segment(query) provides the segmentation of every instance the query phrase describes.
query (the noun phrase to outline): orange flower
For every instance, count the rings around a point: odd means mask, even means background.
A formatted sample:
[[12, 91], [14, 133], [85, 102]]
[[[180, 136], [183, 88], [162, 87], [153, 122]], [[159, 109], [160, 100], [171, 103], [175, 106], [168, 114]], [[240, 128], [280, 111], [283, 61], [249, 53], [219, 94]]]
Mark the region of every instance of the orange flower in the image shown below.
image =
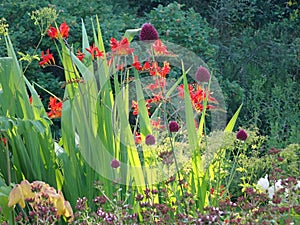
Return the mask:
[[86, 48], [87, 51], [91, 54], [92, 58], [93, 61], [96, 55], [96, 57], [100, 57], [104, 56], [104, 53], [103, 52], [99, 50], [99, 48], [95, 46], [95, 45], [94, 43], [91, 47], [90, 45], [90, 48]]
[[163, 125], [161, 125], [161, 120], [159, 116], [157, 119], [157, 121], [151, 119], [150, 121], [150, 125], [151, 124], [153, 128], [160, 129], [164, 129], [167, 127]]
[[49, 49], [48, 48], [45, 55], [44, 51], [42, 51], [41, 55], [42, 61], [39, 62], [39, 65], [42, 66], [50, 64], [53, 64], [51, 63], [55, 64], [55, 60], [53, 54], [51, 54]]
[[168, 55], [169, 53], [166, 47], [162, 42], [160, 39], [157, 39], [154, 43], [152, 47], [153, 47], [154, 54], [157, 55]]
[[138, 56], [135, 55], [134, 58], [134, 64], [133, 62], [132, 66], [139, 71], [143, 70], [143, 67], [142, 67], [140, 62], [138, 60]]
[[167, 73], [168, 75], [170, 71], [170, 68], [169, 63], [165, 61], [164, 64], [164, 65], [159, 74], [159, 76], [164, 77], [166, 77]]
[[137, 132], [136, 131], [134, 137], [135, 135], [135, 144], [137, 144], [141, 143], [141, 135]]
[[78, 59], [81, 61], [82, 61], [85, 55], [86, 54], [82, 53], [79, 49], [76, 54]]
[[119, 43], [115, 38], [111, 38], [110, 43], [112, 52], [117, 53], [119, 55], [126, 55], [131, 54], [135, 51], [134, 50], [133, 48], [130, 48], [130, 43], [129, 43], [127, 38], [122, 38], [122, 39]]
[[155, 82], [146, 86], [146, 89], [150, 89], [152, 91], [156, 89], [157, 89], [161, 90], [165, 88], [165, 87], [168, 83], [167, 84], [166, 78], [162, 77], [156, 77], [154, 80]]
[[[193, 106], [196, 111], [200, 111], [200, 113], [203, 109], [203, 102], [207, 97], [208, 102], [214, 103], [218, 103], [216, 99], [212, 97], [211, 97], [210, 93], [208, 93], [204, 90], [197, 84], [194, 85], [188, 84], [188, 87], [191, 101]], [[179, 94], [178, 92], [179, 97], [183, 98], [184, 96], [184, 87], [182, 83], [178, 88]], [[213, 109], [216, 107], [212, 105], [207, 104], [206, 109]]]
[[67, 22], [65, 22], [61, 24], [59, 28], [59, 32], [55, 27], [51, 26], [50, 27], [47, 32], [49, 36], [53, 39], [57, 39], [59, 36], [60, 34], [62, 38], [68, 38], [69, 36], [69, 26], [65, 23]]
[[58, 31], [55, 27], [51, 26], [50, 27], [47, 32], [49, 36], [53, 39], [57, 39], [58, 37]]
[[[138, 102], [133, 100], [132, 99], [132, 103], [133, 115], [138, 115]], [[149, 109], [151, 108], [151, 107], [147, 101], [146, 99], [146, 107], [148, 111], [148, 115], [150, 115]]]
[[68, 38], [69, 36], [69, 26], [65, 23], [67, 22], [65, 22], [61, 24], [59, 28], [60, 34], [63, 38]]
[[60, 118], [62, 114], [62, 102], [57, 102], [57, 99], [52, 97], [50, 97], [49, 103], [48, 105], [50, 110], [51, 111], [47, 113], [48, 117], [52, 119], [55, 118]]

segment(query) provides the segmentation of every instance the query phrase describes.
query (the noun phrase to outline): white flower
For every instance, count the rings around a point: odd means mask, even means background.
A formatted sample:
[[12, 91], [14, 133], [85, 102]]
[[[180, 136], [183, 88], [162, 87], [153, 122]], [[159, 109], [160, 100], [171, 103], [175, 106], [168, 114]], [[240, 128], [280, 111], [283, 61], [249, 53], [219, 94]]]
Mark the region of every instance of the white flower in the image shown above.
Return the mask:
[[270, 199], [273, 199], [274, 194], [275, 190], [274, 192], [274, 186], [272, 186], [268, 188], [268, 194]]
[[297, 181], [296, 189], [300, 189], [300, 181]]
[[265, 178], [260, 178], [258, 181], [256, 186], [258, 190], [259, 189], [261, 191], [265, 191], [269, 188], [268, 173], [267, 175], [266, 173]]
[[270, 199], [273, 199], [274, 193], [280, 189], [284, 188], [283, 187], [282, 185], [282, 181], [280, 178], [276, 183], [268, 188], [268, 194]]

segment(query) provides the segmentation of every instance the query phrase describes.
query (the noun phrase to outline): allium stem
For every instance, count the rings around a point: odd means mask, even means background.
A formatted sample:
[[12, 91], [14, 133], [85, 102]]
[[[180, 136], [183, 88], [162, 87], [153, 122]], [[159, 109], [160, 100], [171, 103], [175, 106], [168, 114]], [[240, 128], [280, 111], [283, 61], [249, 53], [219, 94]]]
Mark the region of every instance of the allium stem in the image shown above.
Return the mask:
[[[174, 158], [175, 165], [177, 172], [179, 182], [180, 181], [181, 179], [180, 171], [178, 165], [174, 149], [173, 141], [173, 137], [171, 132], [169, 132], [170, 141], [172, 153]], [[180, 182], [179, 183], [182, 194], [183, 199], [184, 197], [184, 193], [183, 188], [182, 184], [183, 186], [182, 182]], [[187, 206], [186, 201], [182, 201], [184, 202], [185, 209], [184, 209], [186, 214], [188, 215]]]
[[11, 183], [11, 178], [10, 163], [10, 159], [8, 147], [8, 141], [7, 141], [5, 146], [6, 152], [7, 166], [7, 171], [8, 183], [8, 187]]

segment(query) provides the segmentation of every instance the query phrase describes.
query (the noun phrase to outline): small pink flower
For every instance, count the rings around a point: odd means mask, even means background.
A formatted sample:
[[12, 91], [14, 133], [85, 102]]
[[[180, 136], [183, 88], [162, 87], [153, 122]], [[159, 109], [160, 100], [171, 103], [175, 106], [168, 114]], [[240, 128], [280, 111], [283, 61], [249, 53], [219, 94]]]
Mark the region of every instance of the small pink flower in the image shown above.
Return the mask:
[[210, 73], [207, 68], [206, 68], [202, 66], [200, 66], [197, 71], [195, 75], [195, 80], [199, 82], [209, 82], [210, 78]]
[[239, 140], [245, 141], [247, 139], [248, 135], [246, 131], [242, 129], [238, 131], [236, 135], [236, 138]]
[[179, 124], [175, 121], [170, 121], [168, 127], [169, 127], [169, 131], [172, 132], [178, 132], [180, 128]]
[[111, 164], [110, 164], [112, 168], [116, 169], [116, 168], [120, 167], [120, 163], [117, 159], [113, 159], [111, 162]]
[[146, 136], [145, 141], [146, 145], [150, 145], [148, 146], [153, 145], [154, 145], [156, 141], [155, 137], [152, 135], [150, 134]]

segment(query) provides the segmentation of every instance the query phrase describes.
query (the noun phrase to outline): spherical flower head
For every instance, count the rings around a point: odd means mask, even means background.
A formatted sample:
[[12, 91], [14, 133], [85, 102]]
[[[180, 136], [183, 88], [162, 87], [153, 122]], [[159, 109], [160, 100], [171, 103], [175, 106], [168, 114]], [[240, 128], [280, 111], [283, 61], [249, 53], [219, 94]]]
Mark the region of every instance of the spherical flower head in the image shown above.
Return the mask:
[[175, 121], [170, 121], [168, 127], [169, 127], [169, 131], [172, 132], [178, 132], [180, 128], [179, 124]]
[[140, 32], [140, 36], [139, 36], [141, 41], [152, 40], [157, 40], [159, 37], [158, 33], [154, 26], [153, 25], [149, 23], [144, 23], [146, 24], [143, 24]]
[[116, 168], [120, 167], [120, 163], [117, 159], [113, 159], [111, 162], [111, 164], [110, 164], [112, 168], [116, 169]]
[[155, 137], [152, 135], [150, 134], [146, 136], [145, 141], [146, 145], [151, 146], [149, 145], [154, 145], [156, 141]]
[[202, 66], [200, 66], [197, 71], [195, 75], [195, 80], [199, 82], [209, 82], [210, 78], [210, 73], [207, 68], [206, 68]]
[[236, 137], [238, 140], [245, 141], [247, 139], [248, 135], [246, 131], [242, 129], [238, 131], [236, 135]]

